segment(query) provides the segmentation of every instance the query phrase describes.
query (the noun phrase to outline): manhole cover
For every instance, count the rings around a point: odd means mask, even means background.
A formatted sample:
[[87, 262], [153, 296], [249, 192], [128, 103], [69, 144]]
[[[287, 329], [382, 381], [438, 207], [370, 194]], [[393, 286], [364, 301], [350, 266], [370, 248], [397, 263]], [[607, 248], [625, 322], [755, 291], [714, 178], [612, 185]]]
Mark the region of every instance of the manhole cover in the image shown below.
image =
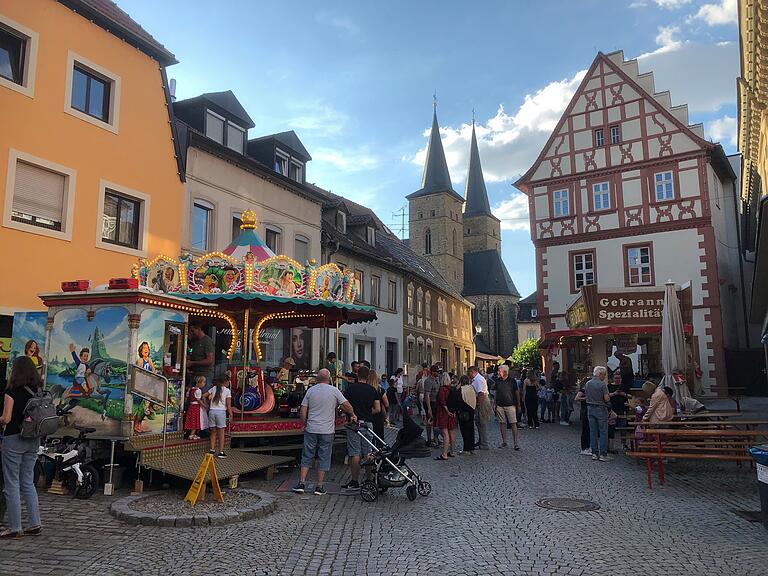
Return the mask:
[[562, 511], [580, 512], [595, 511], [600, 509], [600, 505], [591, 501], [585, 500], [566, 498], [546, 498], [536, 502], [537, 506], [548, 509]]

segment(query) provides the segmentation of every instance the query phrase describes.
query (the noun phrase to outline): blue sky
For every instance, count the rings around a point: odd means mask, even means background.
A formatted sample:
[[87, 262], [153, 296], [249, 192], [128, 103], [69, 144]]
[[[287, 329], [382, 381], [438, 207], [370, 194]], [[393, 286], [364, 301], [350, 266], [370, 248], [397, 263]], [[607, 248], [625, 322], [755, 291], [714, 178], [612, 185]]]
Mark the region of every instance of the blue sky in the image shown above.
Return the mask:
[[432, 94], [437, 92], [439, 120], [455, 190], [463, 194], [472, 110], [476, 116], [481, 157], [492, 207], [503, 222], [503, 258], [522, 296], [535, 290], [534, 252], [527, 226], [527, 203], [510, 184], [531, 165], [596, 53], [623, 50], [626, 58], [638, 57], [641, 72], [654, 71], [657, 90], [670, 90], [673, 104], [688, 103], [692, 122], [703, 121], [709, 138], [722, 142], [728, 153], [735, 151], [735, 79], [739, 72], [736, 0], [483, 0], [468, 2], [456, 0], [388, 1], [382, 2], [222, 0], [216, 3], [200, 0], [117, 0], [118, 4], [175, 54], [181, 63], [169, 68], [169, 76], [177, 79], [177, 97], [186, 98], [210, 91], [233, 90], [256, 124], [249, 137], [294, 129], [314, 158], [307, 170], [307, 179], [372, 208], [397, 233], [401, 221], [392, 214], [407, 205], [403, 197], [420, 187], [427, 130], [431, 124]]

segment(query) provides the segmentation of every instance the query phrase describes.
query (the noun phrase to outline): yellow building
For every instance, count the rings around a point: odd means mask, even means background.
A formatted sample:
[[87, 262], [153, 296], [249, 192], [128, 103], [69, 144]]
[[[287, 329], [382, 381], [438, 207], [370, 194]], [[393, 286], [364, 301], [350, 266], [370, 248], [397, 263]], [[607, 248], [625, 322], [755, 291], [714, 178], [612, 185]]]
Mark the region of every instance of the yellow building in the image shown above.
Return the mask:
[[182, 223], [183, 185], [180, 181], [168, 105], [170, 99], [164, 67], [176, 63], [173, 55], [109, 0], [0, 0], [0, 225], [0, 258], [7, 272], [0, 286], [0, 315], [4, 315], [3, 332], [7, 330], [9, 315], [16, 311], [42, 309], [37, 293], [58, 290], [62, 281], [88, 279], [93, 286], [107, 282], [112, 277], [127, 277], [137, 257], [179, 253]]

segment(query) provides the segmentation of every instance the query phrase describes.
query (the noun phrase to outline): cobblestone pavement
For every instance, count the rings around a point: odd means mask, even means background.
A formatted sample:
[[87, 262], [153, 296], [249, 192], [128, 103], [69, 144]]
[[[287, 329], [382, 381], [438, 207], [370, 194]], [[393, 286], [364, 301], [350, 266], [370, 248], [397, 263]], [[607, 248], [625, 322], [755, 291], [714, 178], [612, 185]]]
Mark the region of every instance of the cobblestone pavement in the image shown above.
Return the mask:
[[[393, 490], [371, 505], [354, 496], [300, 496], [278, 492], [278, 510], [270, 516], [247, 523], [198, 529], [183, 529], [125, 525], [108, 514], [110, 499], [99, 495], [86, 502], [42, 494], [43, 536], [0, 542], [0, 574], [83, 574], [238, 575], [347, 574], [364, 575], [601, 575], [765, 575], [768, 564], [768, 531], [737, 516], [732, 510], [759, 510], [754, 471], [729, 464], [674, 463], [669, 466], [667, 487], [647, 489], [644, 468], [622, 455], [608, 463], [594, 462], [578, 453], [578, 423], [568, 428], [550, 424], [536, 431], [522, 430], [521, 452], [501, 448], [440, 462], [429, 459], [413, 460], [411, 465], [433, 484], [433, 495], [408, 502], [403, 489]], [[572, 497], [596, 501], [602, 508], [595, 512], [562, 512], [540, 509], [534, 502], [544, 497]], [[269, 482], [259, 480], [240, 482], [243, 486], [271, 491], [284, 480], [284, 476]], [[342, 468], [332, 471], [338, 481], [345, 476]], [[497, 440], [498, 431], [494, 425], [491, 440]]]

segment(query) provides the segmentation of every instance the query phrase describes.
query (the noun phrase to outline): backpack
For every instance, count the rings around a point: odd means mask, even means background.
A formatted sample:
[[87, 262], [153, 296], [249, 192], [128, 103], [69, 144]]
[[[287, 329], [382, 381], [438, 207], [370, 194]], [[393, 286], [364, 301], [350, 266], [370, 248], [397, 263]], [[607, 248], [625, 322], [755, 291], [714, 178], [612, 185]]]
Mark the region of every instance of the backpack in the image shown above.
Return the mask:
[[26, 438], [40, 438], [54, 433], [58, 428], [58, 418], [54, 404], [53, 398], [49, 392], [39, 388], [35, 394], [29, 387], [25, 386], [25, 389], [33, 396], [28, 401], [24, 409], [21, 430], [21, 437]]
[[453, 387], [451, 387], [448, 395], [446, 401], [447, 408], [449, 412], [454, 413], [458, 412], [462, 408], [463, 402], [462, 395], [460, 389]]

